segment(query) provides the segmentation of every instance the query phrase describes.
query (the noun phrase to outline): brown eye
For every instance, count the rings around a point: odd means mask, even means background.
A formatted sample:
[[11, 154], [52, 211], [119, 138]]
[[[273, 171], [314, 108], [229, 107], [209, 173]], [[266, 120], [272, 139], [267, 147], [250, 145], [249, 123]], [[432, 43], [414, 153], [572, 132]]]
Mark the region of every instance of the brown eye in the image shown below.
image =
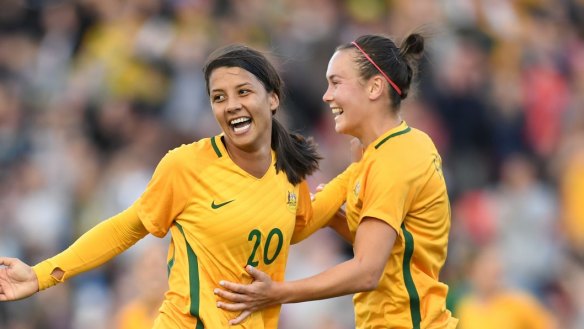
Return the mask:
[[225, 98], [225, 96], [223, 95], [217, 94], [219, 95], [213, 95], [212, 98], [212, 102], [220, 102], [224, 100]]

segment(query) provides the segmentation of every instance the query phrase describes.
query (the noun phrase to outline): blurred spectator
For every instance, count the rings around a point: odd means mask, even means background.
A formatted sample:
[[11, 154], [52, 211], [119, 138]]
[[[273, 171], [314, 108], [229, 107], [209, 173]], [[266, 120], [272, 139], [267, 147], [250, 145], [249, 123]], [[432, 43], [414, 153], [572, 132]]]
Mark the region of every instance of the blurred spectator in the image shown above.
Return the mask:
[[[277, 114], [293, 129], [314, 136], [324, 156], [320, 172], [309, 179], [311, 186], [330, 180], [347, 165], [349, 139], [333, 133], [333, 117], [321, 97], [326, 88], [325, 71], [334, 46], [365, 33], [403, 35], [420, 26], [430, 38], [428, 54], [420, 70], [424, 81], [416, 91], [417, 97], [404, 103], [404, 120], [432, 136], [442, 154], [453, 214], [448, 260], [442, 274], [451, 289], [454, 304], [466, 285], [465, 262], [473, 246], [489, 243], [505, 252], [499, 257], [501, 279], [511, 287], [521, 287], [536, 293], [531, 298], [513, 293], [504, 298], [491, 300], [483, 311], [495, 312], [483, 322], [499, 319], [494, 304], [518, 303], [537, 308], [539, 315], [544, 313], [533, 298], [555, 313], [563, 328], [584, 328], [584, 261], [584, 27], [584, 0], [441, 0], [300, 0], [249, 1], [205, 0], [3, 0], [0, 12], [0, 255], [19, 256], [32, 263], [58, 251], [97, 220], [126, 207], [147, 182], [158, 159], [171, 148], [220, 131], [212, 116], [201, 73], [202, 61], [210, 50], [231, 42], [245, 43], [266, 51], [278, 65], [287, 85], [284, 111]], [[114, 313], [131, 299], [122, 282], [131, 277], [126, 266], [139, 260], [140, 254], [127, 253], [104, 268], [26, 301], [10, 304], [0, 303], [0, 328], [112, 328]], [[344, 299], [284, 307], [281, 324], [287, 328], [353, 328], [351, 305]], [[303, 276], [345, 258], [351, 251], [324, 234], [291, 250], [289, 276]], [[475, 298], [465, 304], [482, 316]]]
[[553, 316], [533, 296], [504, 286], [503, 281], [503, 269], [500, 258], [502, 253], [497, 247], [488, 246], [483, 248], [474, 255], [469, 266], [468, 278], [471, 286], [469, 294], [463, 299], [457, 307], [457, 315], [460, 321], [459, 325], [460, 329], [493, 329], [497, 328], [516, 329], [524, 328], [537, 329], [552, 329], [557, 328]]
[[557, 219], [556, 199], [549, 186], [538, 179], [538, 174], [535, 161], [524, 155], [518, 154], [506, 158], [502, 166], [501, 181], [492, 192], [493, 204], [496, 221], [496, 242], [499, 249], [505, 251], [500, 255], [504, 270], [502, 278], [512, 286], [533, 292], [539, 296], [545, 286], [552, 282], [559, 264], [559, 242], [556, 235], [558, 223]]
[[151, 236], [137, 245], [139, 250], [135, 252], [137, 254], [135, 259], [130, 261], [131, 266], [126, 266], [128, 269], [127, 274], [120, 276], [120, 289], [124, 292], [129, 295], [129, 298], [121, 298], [119, 309], [115, 314], [116, 322], [115, 327], [119, 329], [137, 329], [150, 328], [154, 324], [154, 320], [162, 303], [164, 293], [168, 287], [165, 270], [166, 266], [166, 258], [165, 245]]

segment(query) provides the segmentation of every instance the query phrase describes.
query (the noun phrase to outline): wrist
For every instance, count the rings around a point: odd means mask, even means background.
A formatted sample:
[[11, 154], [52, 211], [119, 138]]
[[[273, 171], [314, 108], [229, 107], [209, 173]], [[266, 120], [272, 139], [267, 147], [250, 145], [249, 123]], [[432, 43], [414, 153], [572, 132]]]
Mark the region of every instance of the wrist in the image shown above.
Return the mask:
[[41, 291], [46, 289], [60, 282], [51, 275], [55, 267], [48, 259], [32, 267], [33, 274], [38, 287], [37, 291]]
[[293, 291], [294, 290], [290, 289], [290, 285], [289, 282], [283, 281], [285, 282], [278, 282], [275, 286], [277, 300], [277, 304], [283, 304], [292, 303], [294, 300]]

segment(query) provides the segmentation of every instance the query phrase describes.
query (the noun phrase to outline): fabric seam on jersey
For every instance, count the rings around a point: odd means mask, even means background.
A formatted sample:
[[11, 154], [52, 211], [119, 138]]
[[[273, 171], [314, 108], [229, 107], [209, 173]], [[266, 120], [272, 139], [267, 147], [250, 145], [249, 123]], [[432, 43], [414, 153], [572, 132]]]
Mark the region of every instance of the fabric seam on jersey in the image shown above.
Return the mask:
[[[176, 250], [176, 246], [177, 245], [173, 246], [173, 254], [167, 265], [167, 274], [169, 278], [172, 268], [174, 265]], [[185, 239], [186, 241], [186, 238]]]
[[406, 229], [404, 221], [401, 226], [405, 242], [403, 264], [403, 275], [404, 281], [410, 300], [410, 310], [413, 329], [420, 329], [421, 316], [420, 311], [420, 302], [418, 293], [411, 272], [411, 261], [414, 249], [414, 240], [412, 234]]
[[197, 318], [197, 322], [196, 329], [205, 329], [203, 324], [199, 314], [199, 304], [200, 300], [199, 297], [200, 289], [199, 284], [198, 261], [197, 256], [188, 242], [186, 236], [182, 227], [180, 224], [175, 222], [177, 227], [185, 239], [185, 243], [187, 248], [188, 263], [189, 269], [189, 282], [191, 302], [190, 309], [190, 314]]

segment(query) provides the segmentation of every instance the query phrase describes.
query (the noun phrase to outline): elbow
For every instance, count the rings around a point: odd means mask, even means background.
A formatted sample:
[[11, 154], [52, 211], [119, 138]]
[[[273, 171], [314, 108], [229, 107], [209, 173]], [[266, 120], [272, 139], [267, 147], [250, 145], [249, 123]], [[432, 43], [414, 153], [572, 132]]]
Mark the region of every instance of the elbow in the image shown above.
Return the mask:
[[360, 292], [367, 292], [372, 291], [377, 289], [379, 282], [379, 277], [375, 277], [374, 275], [367, 275], [363, 281], [361, 287]]
[[360, 287], [360, 292], [367, 292], [371, 291], [376, 290], [379, 284], [383, 271], [380, 271], [376, 269], [370, 269], [365, 271], [362, 275], [362, 280], [360, 280], [361, 284]]

